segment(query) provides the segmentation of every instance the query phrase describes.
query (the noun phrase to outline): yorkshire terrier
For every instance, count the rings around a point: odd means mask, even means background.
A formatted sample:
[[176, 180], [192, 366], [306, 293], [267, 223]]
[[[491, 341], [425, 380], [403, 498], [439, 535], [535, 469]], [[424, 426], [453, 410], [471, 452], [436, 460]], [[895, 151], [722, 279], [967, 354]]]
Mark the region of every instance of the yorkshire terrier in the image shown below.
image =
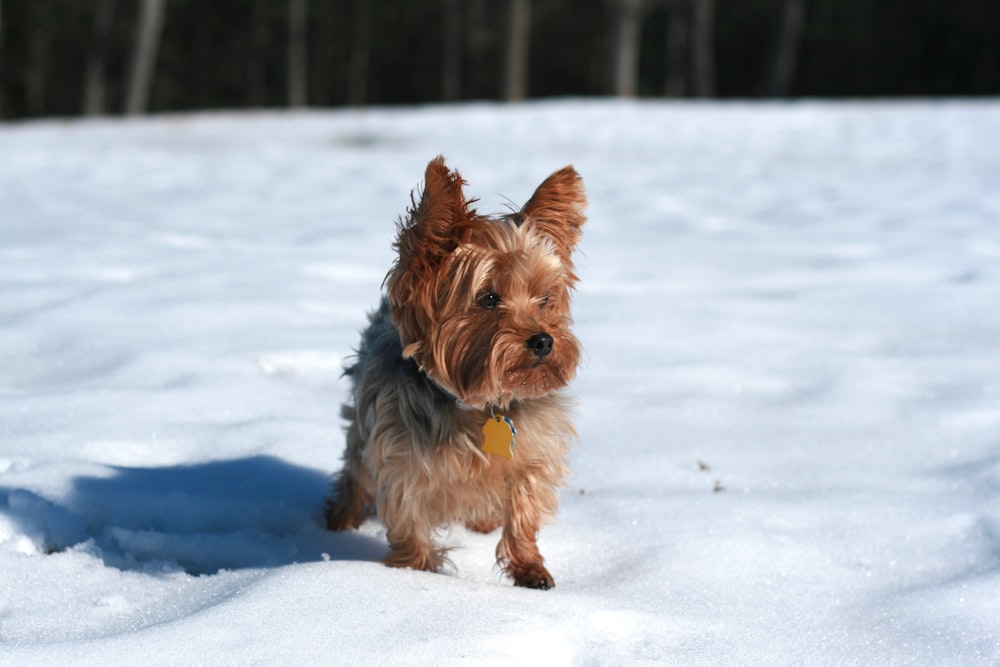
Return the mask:
[[555, 585], [537, 546], [537, 532], [556, 511], [556, 489], [568, 472], [564, 461], [573, 432], [568, 399], [560, 392], [574, 376], [580, 360], [580, 345], [571, 331], [570, 295], [577, 280], [571, 257], [581, 235], [586, 199], [581, 178], [570, 165], [548, 176], [520, 210], [501, 216], [480, 216], [463, 193], [464, 180], [439, 157], [427, 165], [423, 190], [397, 225], [396, 260], [385, 280], [387, 292], [363, 333], [356, 360], [344, 373], [353, 380], [352, 400], [343, 406], [342, 415], [348, 422], [344, 467], [337, 477], [325, 513], [329, 530], [361, 526], [373, 506], [386, 531], [389, 549], [385, 565], [434, 571], [443, 564], [447, 550], [434, 544], [434, 531], [457, 520], [473, 531], [488, 533], [503, 526], [495, 559], [517, 586], [548, 590]]

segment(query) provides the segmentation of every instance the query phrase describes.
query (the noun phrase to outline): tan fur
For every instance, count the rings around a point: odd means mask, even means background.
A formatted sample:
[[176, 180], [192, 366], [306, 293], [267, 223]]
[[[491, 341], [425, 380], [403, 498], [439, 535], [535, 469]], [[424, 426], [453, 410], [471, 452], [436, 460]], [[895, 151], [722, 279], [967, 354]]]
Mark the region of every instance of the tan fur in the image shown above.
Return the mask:
[[[399, 227], [396, 245], [399, 257], [387, 277], [388, 296], [363, 334], [357, 363], [346, 371], [354, 379], [354, 396], [343, 412], [348, 424], [345, 464], [328, 505], [327, 524], [333, 531], [359, 526], [373, 506], [386, 528], [390, 549], [386, 565], [436, 571], [445, 559], [445, 551], [433, 542], [434, 529], [457, 521], [484, 533], [503, 525], [496, 559], [517, 585], [546, 589], [554, 585], [536, 545], [538, 529], [556, 512], [556, 491], [567, 473], [564, 461], [573, 432], [568, 401], [558, 392], [574, 377], [580, 356], [579, 344], [571, 332], [570, 294], [576, 281], [570, 256], [578, 240], [586, 201], [580, 178], [570, 166], [556, 172], [542, 183], [522, 210], [502, 218], [479, 216], [461, 191], [464, 181], [439, 158], [428, 164], [422, 196]], [[493, 409], [514, 422], [517, 434], [513, 460], [482, 452], [482, 427]]]

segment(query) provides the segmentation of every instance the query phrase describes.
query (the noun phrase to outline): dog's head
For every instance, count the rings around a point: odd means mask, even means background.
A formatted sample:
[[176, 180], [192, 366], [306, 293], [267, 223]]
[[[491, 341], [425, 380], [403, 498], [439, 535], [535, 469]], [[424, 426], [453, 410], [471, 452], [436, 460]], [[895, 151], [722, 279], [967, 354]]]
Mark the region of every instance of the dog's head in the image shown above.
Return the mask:
[[396, 246], [398, 257], [386, 280], [392, 317], [400, 332], [405, 357], [412, 358], [431, 379], [468, 406], [506, 406], [513, 401], [538, 397], [564, 386], [574, 377], [580, 356], [579, 343], [571, 331], [570, 295], [576, 281], [571, 256], [581, 234], [586, 201], [581, 178], [572, 167], [567, 166], [545, 179], [521, 210], [497, 218], [479, 216], [463, 193], [464, 180], [439, 157], [427, 166], [422, 194], [399, 225]]

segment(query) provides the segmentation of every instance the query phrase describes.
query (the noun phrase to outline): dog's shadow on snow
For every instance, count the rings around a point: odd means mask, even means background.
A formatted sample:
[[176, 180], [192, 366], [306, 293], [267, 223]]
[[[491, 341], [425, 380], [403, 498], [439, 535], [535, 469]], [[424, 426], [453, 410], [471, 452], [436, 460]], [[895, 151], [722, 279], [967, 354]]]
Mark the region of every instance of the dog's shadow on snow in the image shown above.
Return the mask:
[[225, 461], [156, 468], [112, 467], [100, 471], [109, 473], [75, 478], [71, 492], [61, 500], [50, 500], [24, 489], [0, 488], [0, 511], [14, 518], [26, 536], [40, 550], [51, 554], [69, 549], [85, 550], [118, 569], [156, 573], [180, 570], [199, 575], [237, 569], [269, 567], [323, 560], [377, 560], [385, 556], [385, 541], [353, 531], [333, 533], [324, 529], [323, 504], [330, 478], [315, 470], [296, 466], [272, 457], [261, 456]]

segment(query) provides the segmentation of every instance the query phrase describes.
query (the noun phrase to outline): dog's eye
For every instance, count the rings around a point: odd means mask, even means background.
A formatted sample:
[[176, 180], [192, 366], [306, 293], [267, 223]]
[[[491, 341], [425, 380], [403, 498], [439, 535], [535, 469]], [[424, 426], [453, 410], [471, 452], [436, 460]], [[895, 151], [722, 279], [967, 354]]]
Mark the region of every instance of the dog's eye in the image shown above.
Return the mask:
[[544, 293], [539, 304], [539, 308], [546, 308], [549, 303], [549, 293]]
[[489, 310], [493, 310], [497, 308], [500, 302], [500, 297], [494, 291], [488, 291], [480, 296], [477, 300], [478, 305], [483, 308]]

